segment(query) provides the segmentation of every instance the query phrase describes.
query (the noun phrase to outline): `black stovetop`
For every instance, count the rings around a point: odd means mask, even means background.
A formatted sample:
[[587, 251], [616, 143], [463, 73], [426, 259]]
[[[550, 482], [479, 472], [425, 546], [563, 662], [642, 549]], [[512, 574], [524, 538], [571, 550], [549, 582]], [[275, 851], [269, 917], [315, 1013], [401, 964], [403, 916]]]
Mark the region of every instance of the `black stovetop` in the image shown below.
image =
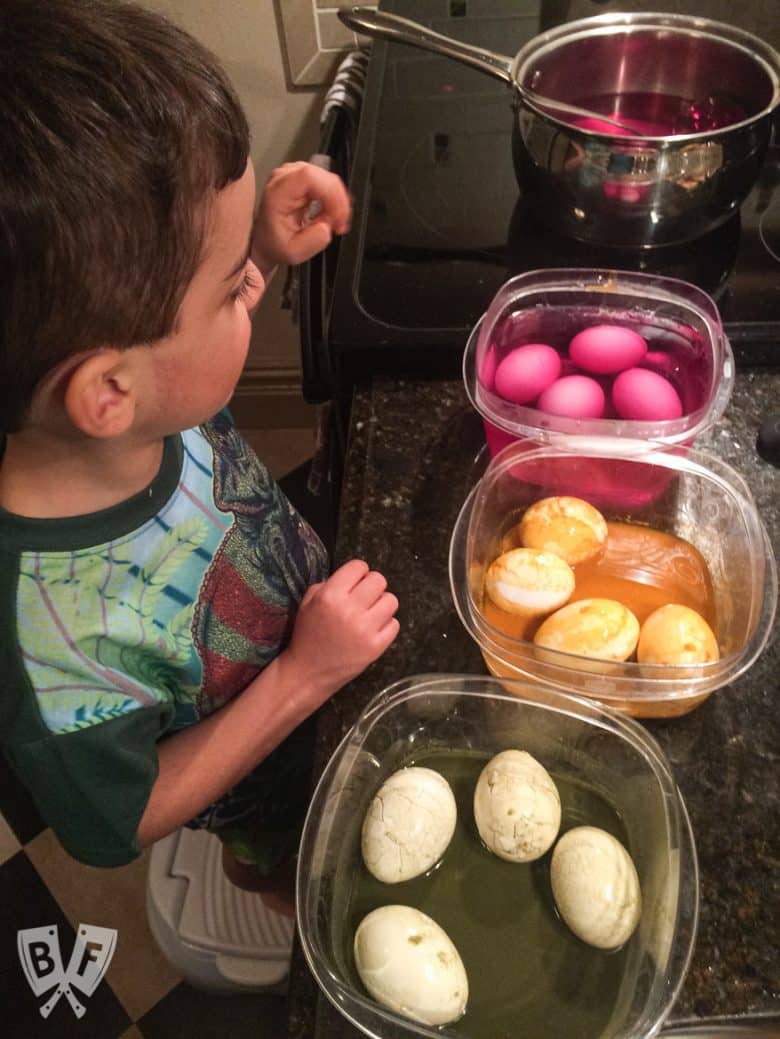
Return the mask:
[[[355, 231], [344, 241], [339, 255], [328, 333], [329, 346], [349, 375], [400, 370], [458, 372], [467, 335], [501, 284], [513, 274], [537, 268], [570, 266], [623, 268], [665, 274], [698, 284], [716, 299], [739, 365], [780, 365], [780, 141], [773, 142], [758, 183], [733, 219], [695, 242], [650, 251], [603, 249], [552, 234], [530, 198], [520, 196], [511, 155], [511, 92], [498, 80], [441, 57], [406, 46], [374, 43], [351, 181], [356, 210]], [[447, 34], [507, 55], [562, 15], [567, 17], [629, 7], [631, 3], [595, 3], [591, 0], [385, 0], [380, 7], [425, 23]], [[690, 0], [691, 13], [701, 13], [701, 0]], [[749, 10], [740, 23], [751, 29]]]

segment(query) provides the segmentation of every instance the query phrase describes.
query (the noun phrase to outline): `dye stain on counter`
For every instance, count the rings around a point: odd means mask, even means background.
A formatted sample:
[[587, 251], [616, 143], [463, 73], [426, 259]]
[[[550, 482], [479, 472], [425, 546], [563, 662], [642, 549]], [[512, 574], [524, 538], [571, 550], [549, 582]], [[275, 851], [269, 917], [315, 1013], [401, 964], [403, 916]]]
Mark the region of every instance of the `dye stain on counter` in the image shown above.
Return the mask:
[[[469, 981], [469, 999], [464, 1017], [448, 1026], [448, 1031], [475, 1039], [595, 1039], [604, 1032], [614, 1008], [625, 967], [625, 949], [607, 953], [587, 946], [571, 933], [556, 912], [549, 879], [550, 851], [534, 863], [518, 864], [503, 861], [486, 849], [479, 838], [473, 816], [473, 791], [488, 756], [472, 752], [434, 750], [406, 763], [437, 770], [452, 785], [459, 816], [454, 835], [440, 863], [425, 875], [395, 885], [379, 883], [361, 866], [349, 902], [346, 936], [350, 943], [361, 918], [381, 905], [402, 904], [415, 907], [433, 918], [449, 935], [463, 960]], [[561, 835], [573, 827], [586, 824], [603, 828], [625, 844], [626, 836], [615, 810], [596, 792], [553, 774], [562, 802]], [[345, 950], [348, 961], [354, 964], [351, 947]]]

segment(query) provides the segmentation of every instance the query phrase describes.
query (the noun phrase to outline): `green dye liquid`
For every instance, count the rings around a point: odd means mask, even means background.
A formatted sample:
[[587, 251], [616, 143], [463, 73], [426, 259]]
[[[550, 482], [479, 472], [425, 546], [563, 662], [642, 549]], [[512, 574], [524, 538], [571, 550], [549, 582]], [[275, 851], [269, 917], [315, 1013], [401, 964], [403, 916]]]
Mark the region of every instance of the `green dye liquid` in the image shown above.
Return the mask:
[[[388, 886], [374, 879], [361, 863], [347, 911], [347, 960], [355, 970], [351, 942], [359, 922], [369, 911], [386, 904], [406, 904], [427, 913], [446, 931], [461, 955], [469, 981], [469, 997], [465, 1015], [447, 1030], [472, 1039], [595, 1039], [602, 1034], [612, 1013], [625, 967], [625, 951], [607, 952], [589, 947], [570, 932], [556, 912], [549, 879], [550, 852], [531, 864], [507, 863], [488, 851], [481, 842], [473, 819], [473, 791], [487, 756], [465, 752], [434, 751], [406, 763], [431, 768], [443, 775], [452, 787], [459, 810], [455, 834], [441, 862], [426, 875]], [[562, 803], [561, 834], [578, 825], [593, 825], [608, 831], [625, 845], [627, 837], [614, 810], [595, 792], [554, 775]]]

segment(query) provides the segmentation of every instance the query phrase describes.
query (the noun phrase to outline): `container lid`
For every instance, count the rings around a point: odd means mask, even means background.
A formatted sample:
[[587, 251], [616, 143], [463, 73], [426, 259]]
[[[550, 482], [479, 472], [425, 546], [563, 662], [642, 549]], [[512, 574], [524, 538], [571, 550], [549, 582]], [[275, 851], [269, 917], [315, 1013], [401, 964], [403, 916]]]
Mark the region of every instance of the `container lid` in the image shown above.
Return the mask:
[[[771, 544], [747, 484], [726, 462], [697, 449], [658, 450], [658, 445], [645, 445], [645, 452], [627, 455], [615, 439], [568, 438], [554, 442], [525, 439], [509, 445], [494, 456], [462, 507], [452, 533], [449, 558], [450, 587], [457, 614], [486, 657], [487, 666], [509, 676], [524, 677], [633, 711], [667, 716], [674, 703], [691, 702], [731, 683], [755, 662], [771, 635], [777, 602], [777, 573]], [[480, 606], [485, 570], [498, 555], [503, 522], [515, 522], [535, 500], [558, 495], [580, 497], [604, 512], [605, 518], [648, 525], [688, 540], [706, 559], [714, 590], [721, 658], [697, 665], [599, 661], [535, 643], [492, 624]]]
[[[380, 691], [367, 705], [327, 764], [311, 800], [301, 840], [298, 874], [299, 929], [302, 951], [321, 990], [346, 1018], [371, 1039], [438, 1039], [439, 1029], [404, 1017], [375, 1001], [366, 991], [348, 954], [357, 908], [365, 912], [374, 901], [418, 904], [419, 889], [404, 896], [375, 891], [366, 902], [354, 902], [356, 870], [362, 870], [361, 824], [371, 799], [389, 774], [417, 760], [427, 751], [464, 751], [477, 764], [510, 747], [523, 748], [555, 774], [589, 782], [627, 821], [628, 842], [640, 873], [646, 912], [636, 940], [627, 952], [620, 988], [602, 994], [610, 1017], [604, 1036], [654, 1036], [681, 987], [694, 944], [698, 915], [698, 870], [691, 826], [670, 765], [659, 745], [644, 726], [602, 705], [533, 683], [475, 675], [435, 673], [409, 676]], [[459, 877], [454, 890], [431, 878], [441, 909], [456, 915], [471, 886], [482, 882], [475, 862], [468, 866], [456, 859], [436, 870], [435, 877]], [[471, 959], [474, 1005], [484, 1009], [496, 992], [491, 974]], [[466, 916], [483, 940], [499, 920], [493, 912]], [[518, 1004], [533, 1003], [540, 995], [528, 989]], [[470, 794], [467, 783], [456, 796], [468, 805]], [[552, 970], [549, 948], [541, 947], [542, 958]], [[523, 925], [518, 918], [517, 940], [523, 941]], [[448, 930], [436, 909], [429, 914]], [[497, 1030], [511, 1034], [506, 1018]], [[468, 1017], [460, 1027], [471, 1036]], [[621, 794], [612, 799], [606, 792], [617, 788]], [[656, 828], [646, 822], [655, 811]], [[645, 805], [641, 821], [637, 805]]]
[[[576, 268], [532, 271], [512, 278], [499, 289], [469, 338], [463, 357], [463, 379], [470, 401], [486, 422], [515, 437], [552, 439], [563, 436], [593, 436], [614, 438], [626, 446], [646, 447], [648, 440], [666, 446], [689, 443], [720, 419], [732, 394], [735, 373], [733, 355], [714, 301], [699, 288], [681, 280], [626, 271]], [[630, 328], [648, 340], [648, 355], [636, 365], [676, 386], [684, 409], [682, 417], [650, 420], [622, 418], [610, 409], [610, 381], [620, 373], [594, 375], [573, 365], [568, 356], [568, 344], [576, 333], [590, 326], [614, 324]], [[520, 404], [501, 397], [495, 387], [497, 366], [514, 347], [533, 343], [550, 345], [563, 359], [561, 376], [576, 374], [601, 383], [607, 399], [603, 418], [591, 418], [557, 415], [539, 409], [535, 398]]]
[[718, 1017], [695, 1019], [678, 1022], [662, 1030], [661, 1035], [665, 1039], [776, 1039], [780, 1034], [780, 1013], [769, 1011], [765, 1013], [748, 1014], [729, 1017]]

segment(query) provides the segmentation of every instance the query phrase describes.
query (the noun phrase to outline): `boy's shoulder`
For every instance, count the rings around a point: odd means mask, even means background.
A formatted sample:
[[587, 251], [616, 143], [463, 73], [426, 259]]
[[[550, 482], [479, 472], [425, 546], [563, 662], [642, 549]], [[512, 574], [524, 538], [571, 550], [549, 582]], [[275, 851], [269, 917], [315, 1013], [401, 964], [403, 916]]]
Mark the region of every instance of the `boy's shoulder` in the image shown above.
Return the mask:
[[275, 506], [286, 511], [289, 506], [265, 464], [258, 457], [237, 428], [228, 410], [225, 409], [195, 429], [182, 434], [185, 452], [191, 449], [208, 452], [213, 470], [213, 492], [216, 503], [220, 509], [241, 514], [249, 511], [266, 510]]

